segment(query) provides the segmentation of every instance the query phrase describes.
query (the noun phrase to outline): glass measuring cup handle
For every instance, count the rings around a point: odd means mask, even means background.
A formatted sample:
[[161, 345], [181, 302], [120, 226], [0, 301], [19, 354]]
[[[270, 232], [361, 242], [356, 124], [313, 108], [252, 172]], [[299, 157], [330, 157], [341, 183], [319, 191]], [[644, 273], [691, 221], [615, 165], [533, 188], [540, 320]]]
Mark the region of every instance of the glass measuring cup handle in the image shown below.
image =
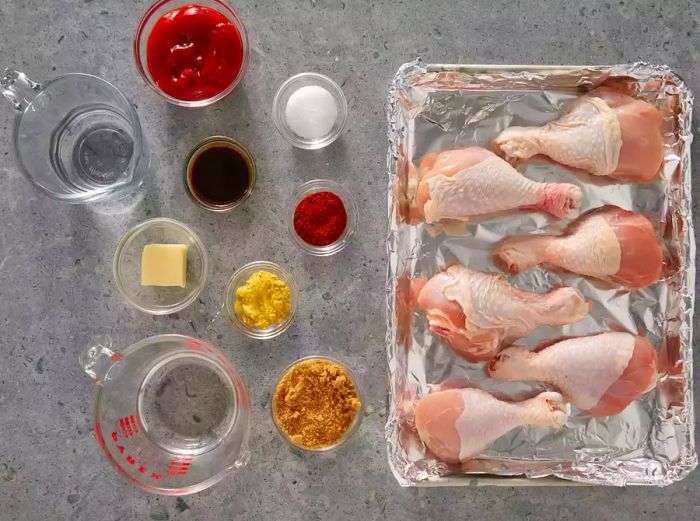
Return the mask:
[[42, 85], [29, 79], [24, 73], [7, 68], [5, 68], [0, 78], [0, 93], [12, 103], [17, 111], [23, 112], [33, 99], [42, 89]]
[[111, 367], [122, 359], [121, 355], [111, 350], [112, 344], [112, 339], [106, 335], [101, 335], [94, 338], [88, 347], [79, 356], [79, 363], [83, 370], [95, 380], [97, 385], [102, 385], [105, 377]]

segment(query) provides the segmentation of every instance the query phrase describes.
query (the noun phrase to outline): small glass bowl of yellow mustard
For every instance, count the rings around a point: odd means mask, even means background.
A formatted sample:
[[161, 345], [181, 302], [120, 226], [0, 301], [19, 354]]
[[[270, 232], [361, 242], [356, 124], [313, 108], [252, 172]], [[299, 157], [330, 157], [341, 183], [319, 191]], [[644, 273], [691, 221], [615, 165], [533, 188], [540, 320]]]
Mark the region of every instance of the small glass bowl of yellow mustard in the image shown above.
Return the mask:
[[246, 336], [257, 339], [271, 339], [285, 332], [292, 324], [300, 306], [300, 297], [298, 287], [292, 275], [277, 264], [266, 261], [256, 261], [248, 264], [235, 271], [228, 283], [225, 294], [225, 308], [228, 317], [233, 326]]

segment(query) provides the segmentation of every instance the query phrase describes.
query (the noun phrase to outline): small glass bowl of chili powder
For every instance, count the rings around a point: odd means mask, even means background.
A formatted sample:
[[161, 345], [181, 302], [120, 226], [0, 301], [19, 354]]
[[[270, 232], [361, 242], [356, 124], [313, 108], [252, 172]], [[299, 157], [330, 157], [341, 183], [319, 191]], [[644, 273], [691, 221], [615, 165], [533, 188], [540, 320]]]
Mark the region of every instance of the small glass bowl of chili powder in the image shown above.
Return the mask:
[[152, 3], [141, 18], [134, 37], [133, 50], [138, 71], [149, 86], [172, 104], [189, 107], [203, 107], [216, 102], [228, 95], [239, 83], [245, 74], [249, 60], [249, 48], [245, 27], [232, 8], [223, 0], [198, 0], [188, 3], [181, 0], [158, 0]]
[[340, 251], [346, 247], [355, 231], [358, 215], [358, 209], [352, 194], [340, 184], [329, 180], [317, 179], [305, 183], [299, 187], [288, 210], [288, 230], [294, 242], [305, 252], [317, 256], [330, 256]]

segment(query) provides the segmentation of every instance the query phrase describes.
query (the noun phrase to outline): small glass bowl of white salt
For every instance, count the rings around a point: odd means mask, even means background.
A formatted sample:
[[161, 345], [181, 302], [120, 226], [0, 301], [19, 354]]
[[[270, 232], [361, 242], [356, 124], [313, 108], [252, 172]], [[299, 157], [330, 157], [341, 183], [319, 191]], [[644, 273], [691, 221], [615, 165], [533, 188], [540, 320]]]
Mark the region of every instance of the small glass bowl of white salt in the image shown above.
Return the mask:
[[273, 110], [275, 125], [284, 138], [294, 146], [304, 149], [320, 149], [334, 142], [341, 134], [347, 120], [347, 101], [340, 87], [332, 79], [320, 74], [307, 72], [296, 75], [288, 79], [279, 89], [274, 99]]

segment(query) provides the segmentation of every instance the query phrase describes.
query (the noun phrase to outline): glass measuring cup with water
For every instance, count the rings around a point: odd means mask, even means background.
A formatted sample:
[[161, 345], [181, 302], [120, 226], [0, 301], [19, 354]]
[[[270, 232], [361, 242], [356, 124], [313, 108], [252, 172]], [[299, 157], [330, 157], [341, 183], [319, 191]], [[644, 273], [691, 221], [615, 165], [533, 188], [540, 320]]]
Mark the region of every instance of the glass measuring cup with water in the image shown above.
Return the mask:
[[182, 495], [204, 490], [249, 461], [248, 441], [251, 406], [247, 386], [227, 357], [216, 348], [202, 341], [182, 335], [160, 335], [140, 341], [119, 353], [112, 351], [109, 337], [99, 338], [80, 355], [81, 367], [95, 379], [98, 387], [94, 409], [94, 427], [97, 440], [105, 456], [123, 478], [149, 492], [170, 495]]
[[16, 162], [24, 176], [47, 195], [65, 202], [82, 203], [127, 195], [142, 185], [144, 175], [150, 165], [150, 159], [136, 111], [126, 97], [115, 87], [103, 79], [87, 74], [67, 74], [43, 83], [34, 82], [21, 72], [5, 69], [0, 78], [0, 93], [14, 105], [15, 113], [13, 140]]

